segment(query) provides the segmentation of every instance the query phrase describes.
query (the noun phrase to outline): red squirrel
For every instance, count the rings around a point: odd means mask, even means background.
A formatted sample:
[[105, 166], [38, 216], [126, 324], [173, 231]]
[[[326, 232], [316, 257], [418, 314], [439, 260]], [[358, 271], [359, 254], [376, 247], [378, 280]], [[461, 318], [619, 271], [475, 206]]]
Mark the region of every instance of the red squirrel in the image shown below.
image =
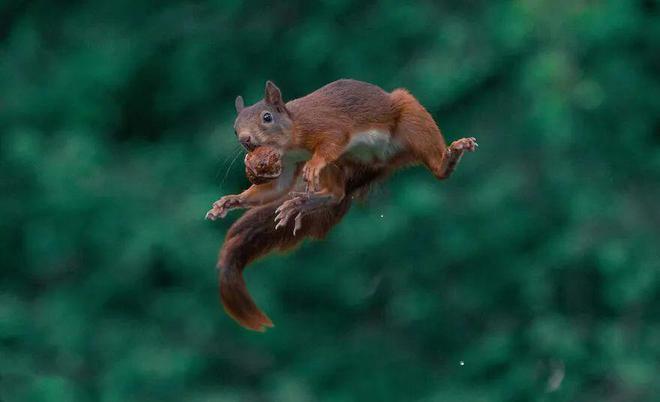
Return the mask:
[[215, 202], [206, 217], [212, 220], [224, 217], [230, 209], [251, 208], [229, 230], [220, 253], [219, 263], [221, 299], [227, 313], [245, 328], [262, 331], [273, 322], [257, 307], [247, 291], [242, 275], [243, 269], [253, 260], [275, 249], [284, 250], [291, 249], [305, 237], [322, 238], [346, 213], [354, 196], [365, 191], [370, 184], [402, 166], [422, 163], [440, 180], [450, 176], [465, 151], [475, 151], [477, 144], [474, 138], [461, 138], [447, 147], [439, 128], [424, 107], [406, 89], [397, 89], [389, 93], [374, 85], [354, 80], [342, 79], [329, 84], [301, 98], [284, 103], [280, 90], [270, 80], [266, 84], [264, 99], [246, 108], [241, 96], [237, 97], [235, 103], [237, 114], [234, 129], [239, 141], [247, 151], [246, 169], [257, 178], [259, 169], [252, 169], [247, 165], [266, 167], [279, 162], [281, 167], [238, 195], [228, 195]]

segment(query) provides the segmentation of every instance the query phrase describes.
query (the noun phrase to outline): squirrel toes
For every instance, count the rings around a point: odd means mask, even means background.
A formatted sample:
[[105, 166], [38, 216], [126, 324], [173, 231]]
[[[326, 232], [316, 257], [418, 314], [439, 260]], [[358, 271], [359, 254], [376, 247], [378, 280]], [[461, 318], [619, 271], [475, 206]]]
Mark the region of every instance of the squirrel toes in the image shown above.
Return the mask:
[[250, 209], [230, 227], [222, 248], [218, 265], [221, 300], [228, 314], [244, 327], [261, 332], [273, 322], [258, 308], [250, 296], [243, 280], [242, 271], [249, 263], [273, 250], [290, 250], [306, 237], [323, 238], [348, 210], [354, 195], [366, 192], [371, 184], [401, 167], [421, 163], [438, 179], [449, 178], [465, 151], [474, 151], [478, 145], [473, 137], [459, 139], [447, 147], [438, 126], [423, 106], [406, 89], [397, 89], [389, 93], [372, 84], [343, 78], [302, 97], [285, 103], [279, 89], [270, 80], [266, 84], [264, 99], [247, 108], [239, 95], [235, 102], [237, 116], [234, 127], [238, 140], [248, 153], [245, 159], [246, 173], [253, 185], [241, 193], [221, 197], [207, 214], [207, 219], [223, 218], [231, 209], [244, 208]]

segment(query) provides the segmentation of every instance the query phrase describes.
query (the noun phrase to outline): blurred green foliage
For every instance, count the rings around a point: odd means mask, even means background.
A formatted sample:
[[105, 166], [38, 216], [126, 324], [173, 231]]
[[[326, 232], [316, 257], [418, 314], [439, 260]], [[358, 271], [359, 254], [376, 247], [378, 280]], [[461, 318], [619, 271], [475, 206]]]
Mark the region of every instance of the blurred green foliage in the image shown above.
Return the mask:
[[[79, 2], [11, 1], [0, 4], [0, 248], [0, 401], [351, 401], [651, 401], [660, 394], [660, 1], [558, 0], [404, 2], [331, 0], [318, 2], [160, 1]], [[261, 98], [265, 79], [273, 79], [290, 100], [343, 76], [365, 80], [389, 90], [407, 86], [435, 116], [449, 141], [466, 135], [479, 138], [479, 152], [467, 155], [450, 181], [439, 182], [420, 167], [400, 172], [373, 192], [365, 204], [355, 206], [324, 242], [309, 242], [286, 256], [269, 256], [246, 271], [248, 287], [277, 326], [263, 335], [241, 329], [223, 313], [218, 301], [215, 259], [224, 234], [237, 212], [218, 224], [202, 220], [212, 200], [248, 186], [233, 131], [233, 98], [240, 93], [251, 103]]]

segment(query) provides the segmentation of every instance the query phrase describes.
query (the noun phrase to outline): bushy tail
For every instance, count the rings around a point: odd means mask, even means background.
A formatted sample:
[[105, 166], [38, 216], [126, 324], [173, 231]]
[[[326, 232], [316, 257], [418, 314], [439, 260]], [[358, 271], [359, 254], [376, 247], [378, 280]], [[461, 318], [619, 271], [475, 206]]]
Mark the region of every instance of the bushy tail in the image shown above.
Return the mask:
[[272, 321], [256, 305], [249, 293], [245, 284], [241, 270], [233, 266], [220, 268], [220, 293], [222, 303], [226, 312], [230, 316], [242, 326], [252, 330], [263, 332], [268, 327], [273, 327]]
[[254, 208], [245, 212], [243, 216], [234, 223], [229, 230], [220, 253], [220, 258], [218, 266], [219, 272], [221, 301], [226, 311], [233, 319], [246, 328], [257, 331], [265, 331], [267, 327], [272, 327], [273, 323], [257, 306], [247, 290], [242, 273], [244, 269], [249, 263], [275, 249], [284, 250], [293, 248], [306, 237], [322, 238], [340, 220], [350, 207], [350, 197], [346, 197], [340, 204], [323, 208], [304, 217], [302, 221], [302, 227], [294, 237], [293, 232], [293, 219], [286, 227], [275, 229], [275, 210], [280, 205], [281, 201]]

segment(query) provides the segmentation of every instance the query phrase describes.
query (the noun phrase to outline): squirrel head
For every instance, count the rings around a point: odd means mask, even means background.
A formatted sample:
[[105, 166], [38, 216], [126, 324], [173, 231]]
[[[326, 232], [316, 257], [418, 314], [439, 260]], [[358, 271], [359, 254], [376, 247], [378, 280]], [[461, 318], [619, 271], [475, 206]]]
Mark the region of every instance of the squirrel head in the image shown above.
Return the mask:
[[292, 139], [291, 129], [292, 125], [292, 117], [286, 106], [279, 89], [272, 81], [267, 81], [265, 88], [265, 94], [264, 99], [246, 108], [242, 96], [236, 97], [235, 106], [238, 115], [235, 122], [234, 129], [239, 141], [247, 151], [251, 151], [262, 145], [269, 146], [281, 150], [285, 149], [290, 143]]

